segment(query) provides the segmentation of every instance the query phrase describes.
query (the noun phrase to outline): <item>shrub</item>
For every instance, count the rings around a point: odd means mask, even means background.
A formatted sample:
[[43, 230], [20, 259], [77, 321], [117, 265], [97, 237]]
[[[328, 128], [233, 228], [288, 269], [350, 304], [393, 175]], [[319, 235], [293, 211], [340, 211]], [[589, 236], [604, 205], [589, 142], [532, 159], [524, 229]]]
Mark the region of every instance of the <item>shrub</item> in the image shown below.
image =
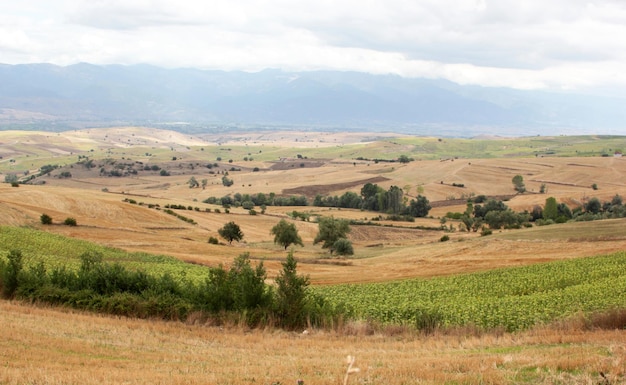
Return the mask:
[[450, 237], [448, 235], [444, 235], [440, 238], [440, 242], [445, 242], [450, 240]]
[[353, 247], [351, 242], [348, 239], [344, 238], [340, 238], [333, 244], [333, 248], [337, 255], [353, 255], [354, 253]]
[[487, 236], [492, 234], [492, 230], [484, 226], [483, 227], [481, 232], [481, 236]]
[[48, 215], [44, 213], [44, 214], [41, 215], [40, 219], [42, 224], [44, 225], [48, 225], [52, 224], [52, 218]]
[[77, 226], [77, 222], [75, 218], [69, 217], [64, 220], [64, 224], [70, 226]]
[[209, 244], [213, 244], [216, 245], [219, 243], [217, 238], [216, 238], [212, 236], [210, 238], [209, 236], [208, 242]]

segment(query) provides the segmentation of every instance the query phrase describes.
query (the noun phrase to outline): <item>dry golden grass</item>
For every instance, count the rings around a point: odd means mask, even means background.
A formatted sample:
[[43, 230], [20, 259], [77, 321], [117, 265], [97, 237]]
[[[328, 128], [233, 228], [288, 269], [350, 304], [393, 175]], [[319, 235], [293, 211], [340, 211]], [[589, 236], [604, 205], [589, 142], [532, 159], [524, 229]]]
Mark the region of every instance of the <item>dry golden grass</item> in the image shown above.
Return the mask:
[[0, 363], [0, 384], [233, 384], [295, 384], [298, 378], [306, 384], [340, 384], [346, 371], [345, 356], [356, 356], [355, 366], [361, 371], [350, 376], [350, 384], [441, 384], [445, 383], [494, 384], [526, 383], [531, 384], [596, 384], [603, 380], [598, 373], [603, 372], [617, 384], [626, 375], [626, 332], [606, 330], [585, 331], [573, 321], [563, 325], [516, 334], [477, 334], [467, 331], [422, 336], [399, 330], [380, 333], [358, 324], [346, 325], [339, 331], [310, 331], [306, 334], [269, 330], [248, 330], [231, 327], [218, 328], [206, 325], [106, 317], [77, 312], [41, 308], [0, 300]]

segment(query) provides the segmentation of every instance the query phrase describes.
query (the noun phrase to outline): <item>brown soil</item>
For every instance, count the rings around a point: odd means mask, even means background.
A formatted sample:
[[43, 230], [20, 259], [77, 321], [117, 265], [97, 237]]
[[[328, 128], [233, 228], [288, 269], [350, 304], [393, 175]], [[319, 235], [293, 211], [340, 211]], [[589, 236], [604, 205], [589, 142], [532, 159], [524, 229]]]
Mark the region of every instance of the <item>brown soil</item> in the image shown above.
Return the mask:
[[320, 184], [296, 187], [296, 188], [283, 189], [283, 195], [303, 195], [310, 199], [318, 195], [324, 196], [336, 191], [349, 189], [357, 186], [361, 187], [368, 183], [381, 183], [389, 180], [389, 178], [379, 176], [376, 177], [348, 182], [328, 184]]

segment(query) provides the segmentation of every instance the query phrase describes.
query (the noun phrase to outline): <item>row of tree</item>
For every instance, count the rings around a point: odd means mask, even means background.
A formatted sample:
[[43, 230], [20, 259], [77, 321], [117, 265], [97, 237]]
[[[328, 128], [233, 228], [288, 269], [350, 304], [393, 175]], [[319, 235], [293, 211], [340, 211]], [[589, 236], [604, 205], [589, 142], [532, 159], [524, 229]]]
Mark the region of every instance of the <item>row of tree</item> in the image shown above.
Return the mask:
[[626, 217], [626, 207], [623, 203], [621, 196], [616, 195], [609, 201], [602, 202], [596, 197], [591, 198], [581, 205], [572, 210], [564, 203], [558, 203], [555, 197], [547, 198], [544, 206], [536, 205], [531, 211], [515, 212], [506, 205], [503, 201], [489, 198], [480, 204], [473, 205], [475, 202], [469, 201], [464, 213], [447, 213], [446, 217], [461, 220], [466, 231], [476, 231], [485, 225], [492, 229], [509, 228], [518, 228], [531, 225], [530, 222], [534, 222], [540, 225], [555, 223], [562, 223], [572, 220], [578, 221]]
[[340, 196], [330, 196], [324, 197], [320, 195], [316, 195], [313, 205], [320, 207], [334, 207], [360, 209], [369, 211], [382, 212], [392, 214], [408, 215], [414, 217], [426, 217], [431, 209], [430, 203], [426, 197], [419, 194], [417, 198], [409, 200], [405, 197], [403, 189], [397, 186], [392, 186], [387, 190], [376, 184], [371, 183], [367, 183], [360, 189], [360, 195], [353, 192], [347, 192]]
[[[378, 212], [416, 217], [426, 217], [431, 209], [428, 199], [421, 195], [409, 201], [400, 187], [392, 186], [387, 190], [376, 184], [368, 183], [361, 188], [360, 194], [353, 192], [347, 192], [340, 196], [327, 196], [317, 195], [312, 204], [314, 206], [359, 209]], [[220, 204], [224, 206], [232, 206], [250, 208], [257, 206], [308, 206], [308, 199], [304, 196], [296, 196], [282, 197], [272, 193], [242, 194], [237, 193], [219, 198], [212, 196], [202, 202], [210, 204]]]
[[309, 277], [297, 275], [297, 263], [291, 252], [287, 257], [273, 285], [266, 285], [267, 274], [262, 262], [253, 267], [247, 254], [236, 257], [228, 269], [221, 265], [209, 268], [206, 279], [200, 282], [193, 282], [184, 278], [174, 278], [167, 274], [156, 276], [140, 270], [131, 270], [119, 264], [105, 263], [101, 254], [90, 251], [80, 256], [81, 264], [78, 269], [70, 269], [65, 266], [46, 267], [43, 263], [25, 267], [21, 251], [12, 249], [6, 259], [0, 257], [0, 294], [5, 298], [15, 298], [125, 316], [184, 320], [190, 314], [199, 313], [218, 322], [232, 314], [234, 319], [242, 320], [251, 326], [269, 325], [291, 329], [331, 322], [337, 313], [320, 298], [314, 296], [308, 289]]
[[[349, 222], [343, 219], [339, 219], [332, 217], [320, 217], [318, 224], [318, 234], [314, 240], [314, 244], [322, 243], [322, 248], [329, 249], [331, 254], [334, 252], [341, 255], [353, 255], [353, 248], [351, 242], [346, 238], [350, 230]], [[289, 246], [294, 245], [304, 246], [304, 245], [295, 225], [282, 218], [269, 232], [274, 236], [274, 243], [282, 246], [286, 250]], [[227, 223], [217, 231], [219, 235], [231, 244], [234, 241], [241, 241], [244, 235], [239, 225], [232, 221]]]
[[232, 195], [228, 195], [220, 198], [216, 197], [211, 197], [207, 198], [202, 202], [209, 204], [218, 204], [227, 207], [233, 206], [238, 207], [246, 207], [253, 208], [256, 206], [308, 206], [308, 201], [306, 196], [290, 196], [286, 197], [282, 196], [278, 196], [272, 192], [268, 194], [263, 193], [251, 194], [246, 194], [236, 193]]

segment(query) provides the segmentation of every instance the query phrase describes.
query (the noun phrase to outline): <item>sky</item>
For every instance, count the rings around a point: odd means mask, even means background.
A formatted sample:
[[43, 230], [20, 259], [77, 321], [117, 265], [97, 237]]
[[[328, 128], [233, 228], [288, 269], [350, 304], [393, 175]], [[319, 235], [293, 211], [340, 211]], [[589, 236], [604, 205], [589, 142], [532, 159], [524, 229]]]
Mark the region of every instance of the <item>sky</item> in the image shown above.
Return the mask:
[[150, 64], [163, 67], [256, 71], [272, 68], [288, 71], [328, 70], [352, 71], [449, 80], [461, 84], [568, 92], [572, 90], [591, 89], [626, 90], [626, 0], [618, 0], [314, 0], [22, 0], [0, 2], [0, 64], [43, 63], [67, 65], [83, 62], [95, 64]]

